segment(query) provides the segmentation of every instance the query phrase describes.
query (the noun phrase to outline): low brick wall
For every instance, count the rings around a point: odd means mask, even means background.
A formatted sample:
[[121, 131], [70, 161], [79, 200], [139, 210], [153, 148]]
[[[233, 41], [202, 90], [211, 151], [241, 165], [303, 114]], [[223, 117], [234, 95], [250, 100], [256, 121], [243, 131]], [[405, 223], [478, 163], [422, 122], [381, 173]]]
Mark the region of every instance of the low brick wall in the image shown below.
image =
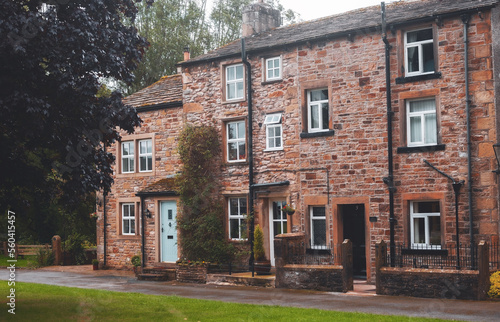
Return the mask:
[[207, 265], [176, 265], [176, 280], [180, 282], [197, 283], [206, 283], [207, 279]]
[[276, 275], [275, 286], [277, 288], [302, 289], [337, 292], [345, 292], [349, 291], [344, 288], [343, 277], [343, 267], [339, 265], [332, 266], [328, 265], [286, 265], [280, 268]]
[[377, 273], [380, 284], [377, 290], [377, 294], [384, 295], [423, 297], [424, 298], [446, 298], [476, 300], [480, 292], [479, 287], [479, 272], [468, 270], [435, 270], [431, 269], [399, 268], [383, 267]]

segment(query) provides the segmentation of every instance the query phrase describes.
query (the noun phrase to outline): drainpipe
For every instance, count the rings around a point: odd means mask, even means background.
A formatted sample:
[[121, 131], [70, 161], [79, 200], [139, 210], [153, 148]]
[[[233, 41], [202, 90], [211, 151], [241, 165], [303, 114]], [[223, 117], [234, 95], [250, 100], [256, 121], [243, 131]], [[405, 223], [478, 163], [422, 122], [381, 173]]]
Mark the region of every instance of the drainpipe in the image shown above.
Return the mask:
[[393, 115], [391, 97], [391, 80], [390, 57], [390, 51], [392, 47], [387, 39], [386, 26], [386, 18], [385, 3], [381, 2], [382, 18], [382, 38], [385, 44], [385, 54], [386, 76], [386, 89], [387, 111], [387, 124], [388, 146], [388, 177], [383, 178], [384, 182], [388, 186], [389, 194], [390, 218], [389, 217], [390, 229], [390, 261], [391, 267], [394, 267], [395, 261], [395, 223], [396, 221], [394, 217], [394, 193], [397, 191], [394, 185], [393, 164], [392, 118]]
[[107, 193], [106, 189], [103, 193], [103, 264], [104, 268], [106, 265], [106, 259], [107, 255], [106, 250], [106, 229], [107, 221], [106, 202]]
[[246, 74], [247, 78], [246, 82], [247, 86], [248, 121], [248, 129], [247, 133], [248, 141], [248, 156], [249, 176], [248, 174], [249, 182], [249, 213], [251, 217], [250, 220], [249, 234], [250, 250], [250, 255], [249, 264], [252, 269], [252, 277], [254, 273], [253, 263], [254, 261], [253, 242], [254, 244], [254, 227], [255, 223], [254, 218], [254, 190], [253, 186], [254, 178], [254, 173], [253, 146], [253, 113], [252, 109], [253, 101], [252, 103], [251, 69], [251, 65], [247, 58], [245, 47], [245, 40], [243, 37], [241, 41], [242, 51], [242, 60], [245, 65], [246, 69]]
[[466, 97], [467, 127], [467, 152], [468, 174], [468, 197], [469, 215], [470, 237], [471, 257], [474, 258], [474, 246], [473, 218], [472, 185], [472, 167], [471, 144], [472, 146], [471, 138], [470, 101], [469, 78], [469, 64], [468, 62], [469, 58], [468, 51], [469, 47], [468, 28], [470, 20], [470, 16], [471, 15], [467, 14], [462, 15], [462, 20], [464, 24], [464, 49], [465, 84]]
[[141, 264], [141, 268], [144, 268], [146, 259], [145, 258], [145, 228], [144, 209], [145, 204], [144, 202], [144, 198], [141, 194], [140, 198], [141, 210], [141, 257], [142, 259]]

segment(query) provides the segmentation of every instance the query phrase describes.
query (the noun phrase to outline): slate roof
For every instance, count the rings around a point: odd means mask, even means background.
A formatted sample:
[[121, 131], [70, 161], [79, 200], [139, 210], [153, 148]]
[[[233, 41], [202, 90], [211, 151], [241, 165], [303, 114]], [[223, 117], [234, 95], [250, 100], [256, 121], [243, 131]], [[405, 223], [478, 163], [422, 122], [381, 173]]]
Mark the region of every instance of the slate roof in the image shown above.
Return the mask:
[[135, 93], [128, 96], [123, 99], [124, 104], [129, 105], [138, 109], [138, 111], [145, 110], [149, 107], [169, 107], [182, 106], [182, 79], [181, 75], [163, 76], [160, 80], [149, 86]]
[[[381, 6], [377, 5], [302, 23], [277, 28], [260, 34], [245, 38], [245, 47], [247, 52], [263, 51], [276, 47], [295, 45], [309, 41], [348, 35], [350, 32], [353, 36], [357, 32], [372, 28], [381, 28]], [[398, 25], [424, 19], [431, 19], [450, 14], [458, 14], [476, 9], [495, 6], [500, 0], [405, 0], [386, 4], [386, 20], [388, 25]], [[179, 64], [188, 65], [194, 63], [214, 60], [241, 54], [241, 40], [237, 40], [220, 48]]]
[[159, 180], [149, 185], [137, 193], [136, 195], [140, 196], [141, 195], [166, 195], [164, 194], [172, 195], [176, 195], [178, 194], [177, 189], [175, 182], [175, 178], [165, 178], [160, 180]]

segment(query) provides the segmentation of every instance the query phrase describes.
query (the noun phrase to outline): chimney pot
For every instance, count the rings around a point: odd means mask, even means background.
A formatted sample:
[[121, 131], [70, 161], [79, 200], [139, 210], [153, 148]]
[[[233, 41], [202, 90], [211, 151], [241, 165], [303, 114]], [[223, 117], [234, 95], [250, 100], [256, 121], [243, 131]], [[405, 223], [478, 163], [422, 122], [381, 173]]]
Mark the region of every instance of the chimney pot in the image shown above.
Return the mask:
[[187, 45], [185, 48], [184, 46], [184, 61], [186, 61], [190, 59], [190, 49]]

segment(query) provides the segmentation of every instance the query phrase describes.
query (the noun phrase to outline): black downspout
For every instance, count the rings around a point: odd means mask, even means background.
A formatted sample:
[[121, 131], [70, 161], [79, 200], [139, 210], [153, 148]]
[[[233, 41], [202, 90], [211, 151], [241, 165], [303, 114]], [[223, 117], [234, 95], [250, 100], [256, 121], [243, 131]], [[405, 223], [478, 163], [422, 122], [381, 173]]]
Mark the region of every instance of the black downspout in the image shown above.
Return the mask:
[[249, 181], [249, 206], [250, 224], [249, 231], [250, 253], [249, 265], [251, 266], [252, 276], [254, 275], [254, 254], [253, 250], [254, 236], [254, 193], [253, 184], [254, 180], [253, 139], [253, 116], [251, 76], [251, 65], [247, 58], [245, 47], [245, 40], [243, 37], [241, 42], [242, 48], [242, 60], [246, 68], [247, 97], [248, 111], [248, 139], [248, 151]]
[[103, 193], [103, 265], [105, 268], [106, 264], [106, 259], [107, 255], [106, 250], [106, 229], [107, 221], [106, 202], [107, 193], [106, 189]]
[[388, 185], [389, 195], [390, 216], [389, 220], [390, 226], [390, 264], [393, 268], [395, 264], [395, 228], [394, 207], [394, 194], [396, 190], [394, 185], [393, 164], [392, 119], [393, 115], [391, 97], [391, 80], [390, 57], [390, 51], [392, 47], [387, 39], [386, 26], [386, 18], [385, 3], [381, 2], [382, 18], [382, 35], [385, 46], [386, 83], [387, 114], [387, 124], [388, 146], [388, 177], [384, 178], [384, 183]]
[[141, 221], [141, 259], [142, 257], [141, 266], [142, 270], [145, 266], [145, 260], [146, 262], [145, 255], [145, 229], [144, 210], [144, 197], [140, 195]]
[[465, 80], [466, 102], [467, 124], [467, 159], [468, 165], [468, 196], [469, 218], [470, 236], [471, 258], [474, 258], [474, 242], [473, 219], [473, 212], [472, 191], [473, 187], [472, 183], [472, 169], [471, 144], [472, 146], [471, 137], [470, 107], [469, 79], [469, 66], [468, 62], [469, 58], [468, 51], [469, 47], [468, 28], [470, 20], [470, 16], [471, 15], [467, 14], [462, 15], [462, 20], [464, 24], [464, 53]]

